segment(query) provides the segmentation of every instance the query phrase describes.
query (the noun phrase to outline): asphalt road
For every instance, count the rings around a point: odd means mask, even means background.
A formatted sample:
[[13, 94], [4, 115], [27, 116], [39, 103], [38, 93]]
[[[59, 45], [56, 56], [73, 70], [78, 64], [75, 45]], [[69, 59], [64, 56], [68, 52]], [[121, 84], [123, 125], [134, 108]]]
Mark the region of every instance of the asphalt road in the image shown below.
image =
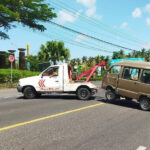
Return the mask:
[[20, 94], [15, 90], [7, 90], [5, 91], [0, 91], [0, 150], [146, 150], [150, 149], [150, 112], [145, 112], [140, 110], [139, 105], [135, 102], [131, 102], [123, 100], [112, 103], [105, 103], [104, 96], [104, 91], [100, 89], [95, 98], [89, 101], [83, 101], [77, 100], [76, 96], [72, 95], [45, 95], [38, 99], [28, 100], [24, 100], [21, 94]]

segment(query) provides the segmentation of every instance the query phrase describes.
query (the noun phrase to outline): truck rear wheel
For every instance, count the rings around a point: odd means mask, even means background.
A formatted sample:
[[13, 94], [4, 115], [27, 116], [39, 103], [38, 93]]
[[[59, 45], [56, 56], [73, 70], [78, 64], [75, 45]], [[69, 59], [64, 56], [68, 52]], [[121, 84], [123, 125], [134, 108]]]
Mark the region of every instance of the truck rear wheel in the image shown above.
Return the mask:
[[150, 99], [146, 97], [142, 97], [140, 100], [140, 106], [142, 110], [146, 111], [150, 110]]
[[89, 89], [85, 87], [82, 87], [77, 90], [77, 95], [80, 100], [89, 100], [90, 96], [91, 98], [91, 93]]
[[26, 87], [23, 92], [24, 94], [24, 98], [27, 99], [32, 99], [36, 97], [36, 90], [35, 92], [34, 88], [30, 87]]

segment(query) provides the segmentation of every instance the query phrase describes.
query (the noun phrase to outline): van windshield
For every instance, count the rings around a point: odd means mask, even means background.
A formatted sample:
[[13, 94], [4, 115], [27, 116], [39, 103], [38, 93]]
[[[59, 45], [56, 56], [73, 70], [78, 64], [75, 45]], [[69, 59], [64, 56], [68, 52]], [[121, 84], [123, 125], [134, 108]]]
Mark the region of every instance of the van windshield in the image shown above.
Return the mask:
[[117, 76], [120, 72], [121, 66], [114, 66], [110, 69], [110, 73], [113, 74], [117, 74]]

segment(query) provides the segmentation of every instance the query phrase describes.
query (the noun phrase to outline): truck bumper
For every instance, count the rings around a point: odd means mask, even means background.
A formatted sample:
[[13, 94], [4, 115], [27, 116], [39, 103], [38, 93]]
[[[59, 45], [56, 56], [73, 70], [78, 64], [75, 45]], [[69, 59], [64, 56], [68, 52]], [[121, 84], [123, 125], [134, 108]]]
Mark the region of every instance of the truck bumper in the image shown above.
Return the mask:
[[94, 95], [99, 91], [96, 89], [91, 89], [91, 94]]
[[23, 87], [22, 86], [18, 86], [17, 89], [18, 92], [22, 92]]

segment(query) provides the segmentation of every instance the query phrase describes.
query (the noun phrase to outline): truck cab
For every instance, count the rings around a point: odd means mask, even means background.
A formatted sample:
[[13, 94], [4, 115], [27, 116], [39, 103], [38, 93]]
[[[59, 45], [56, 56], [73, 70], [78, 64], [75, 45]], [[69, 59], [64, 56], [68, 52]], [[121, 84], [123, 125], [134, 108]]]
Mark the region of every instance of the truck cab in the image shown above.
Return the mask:
[[22, 79], [19, 80], [19, 86], [17, 87], [18, 91], [23, 93], [25, 98], [27, 99], [31, 99], [41, 95], [42, 94], [55, 92], [56, 93], [67, 93], [76, 94], [79, 99], [83, 100], [87, 100], [93, 95], [97, 92], [97, 87], [93, 84], [89, 82], [80, 82], [72, 79], [71, 71], [71, 67], [66, 62], [65, 64], [59, 65], [54, 65], [49, 67], [45, 70], [38, 76], [31, 77]]

